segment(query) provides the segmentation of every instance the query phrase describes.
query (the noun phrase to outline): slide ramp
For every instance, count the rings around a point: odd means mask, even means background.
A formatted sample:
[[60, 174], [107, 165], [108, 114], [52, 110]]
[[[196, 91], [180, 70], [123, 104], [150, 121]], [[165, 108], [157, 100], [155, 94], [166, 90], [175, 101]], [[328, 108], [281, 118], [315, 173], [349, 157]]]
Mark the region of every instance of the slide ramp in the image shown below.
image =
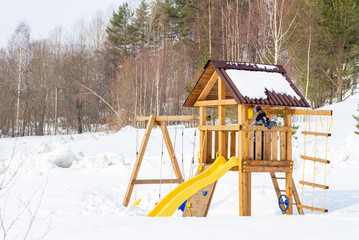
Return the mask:
[[147, 216], [151, 217], [170, 216], [175, 212], [182, 203], [195, 193], [204, 187], [209, 185], [213, 183], [223, 176], [227, 172], [233, 167], [238, 166], [239, 162], [236, 157], [232, 157], [227, 161], [224, 157], [220, 156], [216, 160], [209, 168], [200, 174], [178, 186], [162, 199], [155, 207]]

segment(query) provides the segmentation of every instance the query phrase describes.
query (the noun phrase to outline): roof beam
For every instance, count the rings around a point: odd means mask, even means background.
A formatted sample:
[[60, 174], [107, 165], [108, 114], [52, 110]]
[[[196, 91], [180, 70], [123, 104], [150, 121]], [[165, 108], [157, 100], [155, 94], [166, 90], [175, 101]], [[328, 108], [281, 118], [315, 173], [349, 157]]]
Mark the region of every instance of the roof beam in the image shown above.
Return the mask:
[[234, 105], [238, 105], [238, 104], [235, 99], [226, 99], [222, 100], [215, 100], [197, 101], [195, 102], [194, 106], [203, 106], [208, 107], [223, 106]]
[[207, 96], [218, 79], [218, 73], [215, 71], [212, 75], [204, 88], [201, 93], [197, 100], [198, 101], [204, 100]]
[[[201, 118], [198, 116], [155, 116], [155, 121], [160, 121], [158, 122], [167, 121], [191, 121], [198, 120]], [[141, 117], [135, 117], [134, 121], [148, 121], [150, 118], [150, 116], [145, 116]], [[207, 120], [209, 120], [211, 119], [207, 117]]]

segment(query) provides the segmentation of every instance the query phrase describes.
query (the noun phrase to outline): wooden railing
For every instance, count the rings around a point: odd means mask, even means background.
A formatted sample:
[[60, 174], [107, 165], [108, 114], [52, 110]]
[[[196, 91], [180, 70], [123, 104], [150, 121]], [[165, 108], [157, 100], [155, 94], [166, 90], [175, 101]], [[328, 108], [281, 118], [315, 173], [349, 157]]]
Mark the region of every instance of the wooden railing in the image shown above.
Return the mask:
[[288, 138], [291, 138], [291, 134], [292, 128], [288, 127], [282, 127], [280, 126], [274, 127], [270, 130], [267, 128], [261, 126], [245, 125], [228, 125], [222, 126], [204, 125], [199, 127], [199, 130], [208, 132], [205, 135], [205, 141], [203, 159], [205, 163], [211, 163], [215, 160], [219, 147], [218, 139], [219, 131], [223, 131], [225, 135], [225, 144], [226, 148], [221, 155], [228, 159], [233, 156], [237, 156], [238, 148], [238, 131], [245, 131], [246, 160], [293, 160], [288, 155], [288, 148], [291, 148], [291, 144], [288, 144]]

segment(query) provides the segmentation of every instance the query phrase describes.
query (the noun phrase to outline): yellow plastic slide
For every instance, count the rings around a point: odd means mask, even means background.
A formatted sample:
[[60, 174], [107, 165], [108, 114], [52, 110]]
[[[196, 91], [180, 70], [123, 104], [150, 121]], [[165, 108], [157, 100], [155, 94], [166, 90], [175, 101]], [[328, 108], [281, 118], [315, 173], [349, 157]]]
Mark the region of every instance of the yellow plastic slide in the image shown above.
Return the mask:
[[195, 193], [204, 187], [209, 185], [216, 181], [220, 178], [233, 167], [238, 166], [239, 162], [236, 157], [229, 158], [231, 159], [227, 161], [224, 157], [220, 156], [216, 160], [209, 168], [200, 174], [193, 178], [188, 180], [177, 187], [164, 197], [147, 216], [151, 217], [170, 216], [175, 212], [182, 203]]

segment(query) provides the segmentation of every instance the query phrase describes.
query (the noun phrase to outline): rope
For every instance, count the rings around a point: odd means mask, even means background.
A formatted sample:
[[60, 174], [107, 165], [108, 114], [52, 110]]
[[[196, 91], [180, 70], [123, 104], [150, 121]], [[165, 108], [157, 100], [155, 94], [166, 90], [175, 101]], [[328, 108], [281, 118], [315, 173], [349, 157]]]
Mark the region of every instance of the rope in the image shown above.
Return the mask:
[[184, 164], [184, 127], [182, 130], [182, 154], [181, 158], [182, 156], [181, 160], [182, 164], [182, 169], [183, 179], [185, 179], [185, 175]]
[[[304, 181], [305, 175], [305, 159], [303, 159], [303, 172], [302, 181]], [[304, 157], [306, 153], [306, 134], [304, 134]], [[302, 195], [301, 202], [303, 205], [304, 197], [304, 183], [302, 186]], [[305, 116], [305, 131], [307, 131], [307, 113]]]
[[[313, 184], [315, 183], [315, 178], [316, 174], [315, 169], [316, 161], [314, 161], [313, 168]], [[312, 189], [312, 208], [314, 208], [314, 198], [315, 188], [313, 185]], [[316, 158], [316, 151], [317, 139], [317, 135], [315, 135], [314, 153], [314, 158]], [[316, 119], [315, 132], [317, 132], [318, 118], [318, 114], [316, 114]], [[311, 213], [313, 213], [313, 209], [311, 209]]]
[[162, 182], [162, 173], [163, 157], [163, 153], [164, 141], [164, 137], [162, 134], [163, 138], [162, 136], [161, 152], [160, 168], [160, 177], [159, 192], [159, 197], [157, 202], [159, 202], [161, 199]]
[[[200, 164], [199, 166], [199, 170], [202, 170], [203, 169], [202, 165], [203, 163], [202, 164], [202, 160], [201, 158], [202, 156], [203, 158], [203, 152], [207, 137], [207, 131], [208, 129], [206, 128], [204, 137], [202, 145], [202, 148], [198, 151], [197, 156], [198, 160]], [[201, 152], [201, 156], [201, 157], [200, 156], [199, 158], [199, 155]]]
[[[139, 124], [140, 123], [136, 122], [136, 161], [138, 157], [138, 140], [139, 136], [138, 138], [139, 134]], [[137, 200], [137, 185], [135, 185], [135, 200]]]
[[[329, 114], [327, 114], [327, 121], [326, 132], [329, 133], [330, 128], [331, 130], [332, 122], [332, 115], [331, 118], [331, 124], [329, 128], [328, 129], [329, 124], [328, 126], [329, 120]], [[325, 160], [327, 160], [327, 156], [328, 140], [328, 135], [326, 135], [326, 139], [325, 156]], [[325, 166], [324, 179], [324, 186], [326, 186], [326, 176], [327, 166], [327, 162], [325, 162]], [[324, 194], [323, 201], [323, 209], [325, 209], [325, 200], [326, 192], [326, 188], [324, 188], [324, 192], [323, 196]], [[325, 213], [324, 211], [323, 214]]]
[[195, 149], [196, 133], [196, 129], [194, 129], [194, 135], [193, 148], [193, 152], [191, 164], [190, 166], [189, 179], [192, 178], [193, 178], [193, 171], [194, 165]]
[[[175, 133], [174, 140], [174, 147], [173, 158], [171, 159], [172, 165], [173, 167], [174, 165], [174, 159], [176, 159], [175, 148], [176, 150], [176, 145], [177, 131], [177, 127], [178, 125], [176, 121]], [[171, 172], [171, 177], [170, 188], [170, 192], [172, 189], [172, 183], [174, 168]]]

